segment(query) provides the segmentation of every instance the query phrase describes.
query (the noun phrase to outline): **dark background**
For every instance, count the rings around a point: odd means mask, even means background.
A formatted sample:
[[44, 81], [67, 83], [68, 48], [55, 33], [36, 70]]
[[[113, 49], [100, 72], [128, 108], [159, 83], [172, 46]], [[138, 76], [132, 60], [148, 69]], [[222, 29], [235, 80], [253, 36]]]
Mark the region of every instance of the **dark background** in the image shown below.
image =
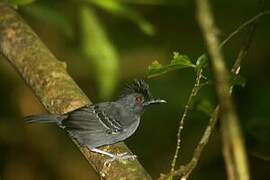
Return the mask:
[[[147, 79], [147, 68], [155, 59], [164, 64], [171, 62], [173, 51], [178, 51], [182, 54], [187, 54], [193, 61], [206, 50], [195, 16], [195, 6], [193, 1], [184, 0], [176, 1], [163, 1], [153, 0], [148, 2], [127, 0], [117, 1], [136, 12], [145, 20], [155, 26], [155, 34], [148, 34], [140, 29], [138, 25], [141, 20], [132, 20], [126, 12], [120, 15], [110, 10], [104, 10], [94, 3], [86, 3], [82, 1], [52, 1], [38, 0], [33, 3], [19, 7], [19, 12], [56, 56], [60, 60], [67, 62], [69, 73], [93, 102], [116, 99], [125, 84], [136, 78], [142, 78]], [[37, 180], [56, 179], [60, 180], [89, 179], [97, 177], [65, 132], [53, 125], [25, 125], [22, 118], [26, 115], [44, 113], [45, 110], [9, 63], [2, 57], [0, 57], [0, 148], [0, 180]], [[270, 16], [261, 18], [247, 56], [242, 65], [241, 74], [246, 80], [245, 88], [239, 87], [235, 88], [234, 98], [238, 115], [245, 135], [252, 179], [258, 180], [270, 178], [270, 113], [269, 109], [270, 95], [270, 84], [269, 80], [270, 72], [269, 53], [270, 37]], [[159, 77], [146, 80], [150, 85], [153, 94], [167, 100], [167, 104], [149, 108], [143, 116], [140, 127], [134, 135], [130, 138], [126, 142], [133, 152], [138, 155], [138, 159], [153, 177], [158, 177], [161, 172], [168, 172], [175, 148], [176, 134], [180, 117], [194, 82], [195, 74], [191, 68], [172, 72]], [[100, 86], [99, 71], [93, 59], [88, 57], [82, 49], [80, 18], [77, 11], [80, 5], [90, 6], [95, 13], [112, 46], [117, 54], [117, 71], [115, 71], [113, 88], [109, 88], [104, 95], [100, 94]], [[218, 35], [222, 40], [239, 25], [258, 13], [258, 0], [217, 0], [211, 1], [215, 16], [216, 22], [219, 28]], [[222, 147], [218, 125], [204, 151], [198, 166], [192, 174], [190, 179], [226, 179], [226, 175], [222, 153]], [[187, 162], [191, 157], [193, 150], [201, 135], [208, 121], [208, 116], [194, 108], [187, 119], [183, 133], [183, 142], [180, 152], [180, 164]], [[230, 68], [234, 61], [245, 37], [247, 30], [243, 30], [224, 47], [223, 51], [227, 61], [227, 67]], [[201, 89], [194, 103], [205, 100], [215, 106], [216, 102], [213, 86], [208, 86]], [[97, 44], [89, 42], [91, 48], [95, 50]], [[265, 9], [270, 9], [270, 5], [266, 0]]]

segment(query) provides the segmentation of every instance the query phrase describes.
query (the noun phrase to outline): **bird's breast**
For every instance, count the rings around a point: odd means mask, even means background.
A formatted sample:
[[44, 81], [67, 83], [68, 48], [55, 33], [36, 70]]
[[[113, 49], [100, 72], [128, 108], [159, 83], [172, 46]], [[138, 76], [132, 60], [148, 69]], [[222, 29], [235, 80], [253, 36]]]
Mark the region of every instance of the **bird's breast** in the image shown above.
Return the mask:
[[126, 125], [124, 125], [124, 130], [123, 130], [124, 132], [127, 136], [128, 137], [132, 135], [137, 129], [139, 125], [140, 121], [140, 118], [137, 118], [135, 119], [130, 123]]

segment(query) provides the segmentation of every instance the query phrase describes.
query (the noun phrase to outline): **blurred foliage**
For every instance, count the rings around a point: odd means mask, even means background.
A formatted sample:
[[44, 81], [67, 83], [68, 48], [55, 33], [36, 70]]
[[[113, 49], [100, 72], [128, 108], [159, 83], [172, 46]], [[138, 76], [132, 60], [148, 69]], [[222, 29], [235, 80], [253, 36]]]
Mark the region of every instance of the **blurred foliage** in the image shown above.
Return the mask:
[[[78, 15], [79, 29], [79, 34], [82, 52], [83, 52], [87, 59], [89, 59], [95, 67], [96, 74], [100, 98], [107, 99], [111, 96], [114, 91], [119, 79], [118, 75], [119, 59], [116, 49], [111, 42], [102, 23], [94, 12], [93, 6], [99, 7], [101, 9], [116, 16], [123, 16], [134, 22], [143, 32], [149, 35], [154, 35], [154, 26], [136, 11], [130, 8], [122, 2], [114, 0], [98, 1], [100, 0], [84, 0], [75, 2], [67, 1], [67, 3], [75, 3]], [[59, 4], [59, 2], [51, 2], [39, 1], [23, 8], [23, 12], [41, 21], [47, 22], [47, 23], [56, 27], [68, 37], [75, 39], [75, 29], [74, 24], [69, 17], [71, 15], [66, 15], [63, 11], [59, 10], [59, 6], [55, 6], [52, 4]], [[29, 4], [34, 1], [26, 0], [16, 0], [11, 4], [21, 5]]]
[[154, 27], [149, 21], [145, 20], [143, 16], [140, 15], [137, 11], [133, 10], [127, 6], [123, 3], [119, 1], [115, 0], [107, 0], [103, 1], [99, 0], [84, 0], [91, 2], [97, 6], [114, 15], [122, 16], [127, 18], [129, 19], [139, 26], [141, 30], [145, 33], [149, 35], [154, 35], [155, 31]]
[[244, 88], [246, 84], [246, 79], [242, 76], [238, 74], [239, 75], [231, 74], [230, 75], [229, 80], [229, 84], [232, 86], [240, 86]]
[[196, 110], [200, 112], [202, 112], [208, 116], [210, 117], [214, 110], [214, 106], [208, 101], [210, 100], [205, 99], [201, 99], [195, 103]]
[[27, 5], [34, 2], [36, 0], [9, 0], [8, 2], [14, 5], [20, 6]]
[[[134, 78], [145, 77], [149, 71], [147, 67], [155, 59], [159, 59], [150, 67], [154, 76], [148, 80], [153, 94], [167, 100], [167, 104], [161, 107], [154, 107], [146, 111], [142, 119], [141, 125], [137, 133], [126, 141], [130, 148], [137, 154], [140, 161], [153, 177], [158, 177], [160, 172], [166, 172], [170, 163], [170, 158], [175, 149], [175, 139], [179, 115], [182, 112], [194, 81], [195, 72], [199, 68], [205, 68], [206, 84], [200, 91], [193, 106], [195, 110], [191, 113], [183, 132], [183, 144], [181, 151], [180, 163], [187, 162], [204, 129], [211, 111], [216, 103], [216, 97], [211, 83], [212, 75], [206, 68], [208, 62], [206, 55], [201, 55], [205, 50], [202, 38], [195, 20], [195, 8], [192, 1], [182, 0], [151, 0], [147, 1], [139, 0], [108, 0], [104, 1], [92, 0], [38, 0], [32, 2], [25, 0], [16, 0], [19, 10], [23, 17], [33, 28], [45, 43], [59, 59], [67, 61], [68, 70], [79, 85], [90, 97], [93, 102], [118, 95], [113, 90], [121, 91], [116, 84], [123, 84]], [[41, 113], [45, 111], [16, 73], [0, 56], [0, 78], [1, 86], [0, 93], [1, 97], [0, 110], [0, 176], [3, 180], [70, 179], [93, 179], [97, 177], [64, 132], [52, 125], [45, 126], [41, 125], [26, 126], [22, 122], [22, 116]], [[234, 95], [237, 111], [241, 120], [241, 124], [245, 132], [251, 167], [252, 179], [258, 180], [269, 179], [270, 163], [269, 122], [270, 114], [269, 107], [270, 97], [269, 93], [270, 89], [269, 79], [270, 75], [269, 50], [268, 42], [270, 29], [269, 16], [261, 19], [250, 50], [241, 70], [241, 76], [231, 77], [231, 83], [243, 87], [235, 87]], [[218, 34], [222, 40], [239, 25], [255, 14], [257, 0], [245, 1], [222, 0], [212, 2], [219, 28]], [[219, 126], [215, 132], [205, 150], [199, 166], [193, 173], [190, 179], [226, 179], [219, 135]], [[229, 42], [223, 49], [229, 69], [236, 58], [246, 32], [242, 31]], [[171, 58], [170, 53], [179, 50], [190, 56], [175, 54], [176, 58]], [[270, 9], [270, 5], [267, 1], [265, 9]]]
[[89, 7], [81, 5], [79, 9], [80, 16], [81, 42], [82, 49], [85, 55], [90, 59], [91, 59], [96, 68], [97, 73], [96, 74], [97, 79], [99, 84], [99, 92], [102, 99], [108, 99], [112, 93], [118, 80], [118, 67], [119, 69], [118, 60], [118, 56], [113, 46], [109, 40], [106, 36], [104, 29], [101, 25], [92, 9]]
[[257, 118], [255, 119], [251, 119], [245, 126], [245, 127], [247, 134], [247, 144], [251, 153], [257, 157], [267, 161], [270, 161], [270, 123], [269, 119], [263, 118]]
[[142, 0], [118, 0], [118, 1], [127, 3], [132, 4], [150, 5], [169, 5], [173, 4], [174, 5], [178, 5], [184, 3], [185, 3], [186, 0], [146, 0], [148, 1]]
[[70, 38], [74, 36], [74, 28], [72, 25], [72, 23], [68, 17], [61, 11], [56, 7], [53, 6], [45, 3], [41, 3], [37, 2], [37, 3], [32, 4], [23, 8], [23, 11], [29, 15], [39, 20], [39, 21], [46, 22], [51, 25], [56, 27], [68, 37]]

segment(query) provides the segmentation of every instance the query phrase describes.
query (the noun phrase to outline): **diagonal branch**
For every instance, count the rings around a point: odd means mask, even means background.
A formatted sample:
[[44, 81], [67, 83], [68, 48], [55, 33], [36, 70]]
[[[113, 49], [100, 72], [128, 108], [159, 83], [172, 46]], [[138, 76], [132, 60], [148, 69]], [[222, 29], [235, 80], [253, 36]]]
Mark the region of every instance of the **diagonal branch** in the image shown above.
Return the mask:
[[[13, 9], [6, 4], [0, 2], [0, 53], [7, 58], [29, 86], [31, 87], [37, 97], [49, 112], [61, 114], [66, 113], [91, 103], [84, 93], [80, 89], [66, 71], [66, 67], [65, 63], [58, 60], [55, 57], [41, 41], [37, 35], [33, 31]], [[109, 165], [111, 166], [104, 166], [106, 158], [90, 151], [84, 147], [79, 147], [84, 156], [102, 177], [108, 179], [118, 179], [123, 178], [131, 180], [135, 179], [148, 180], [151, 178], [140, 164], [138, 161], [132, 161], [114, 162]], [[113, 153], [118, 153], [124, 151], [129, 151], [123, 142], [102, 148]]]

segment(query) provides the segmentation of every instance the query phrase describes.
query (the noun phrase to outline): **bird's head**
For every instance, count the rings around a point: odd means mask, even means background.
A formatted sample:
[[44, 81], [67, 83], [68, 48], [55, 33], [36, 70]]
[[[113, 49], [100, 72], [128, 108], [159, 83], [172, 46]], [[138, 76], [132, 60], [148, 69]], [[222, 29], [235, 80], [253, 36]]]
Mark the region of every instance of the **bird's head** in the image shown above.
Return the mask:
[[134, 80], [132, 84], [128, 85], [123, 91], [119, 99], [124, 106], [129, 109], [134, 111], [134, 112], [139, 114], [143, 112], [144, 108], [150, 105], [155, 104], [166, 103], [166, 101], [158, 98], [154, 98], [151, 94], [150, 90], [149, 89], [149, 85], [143, 80]]

